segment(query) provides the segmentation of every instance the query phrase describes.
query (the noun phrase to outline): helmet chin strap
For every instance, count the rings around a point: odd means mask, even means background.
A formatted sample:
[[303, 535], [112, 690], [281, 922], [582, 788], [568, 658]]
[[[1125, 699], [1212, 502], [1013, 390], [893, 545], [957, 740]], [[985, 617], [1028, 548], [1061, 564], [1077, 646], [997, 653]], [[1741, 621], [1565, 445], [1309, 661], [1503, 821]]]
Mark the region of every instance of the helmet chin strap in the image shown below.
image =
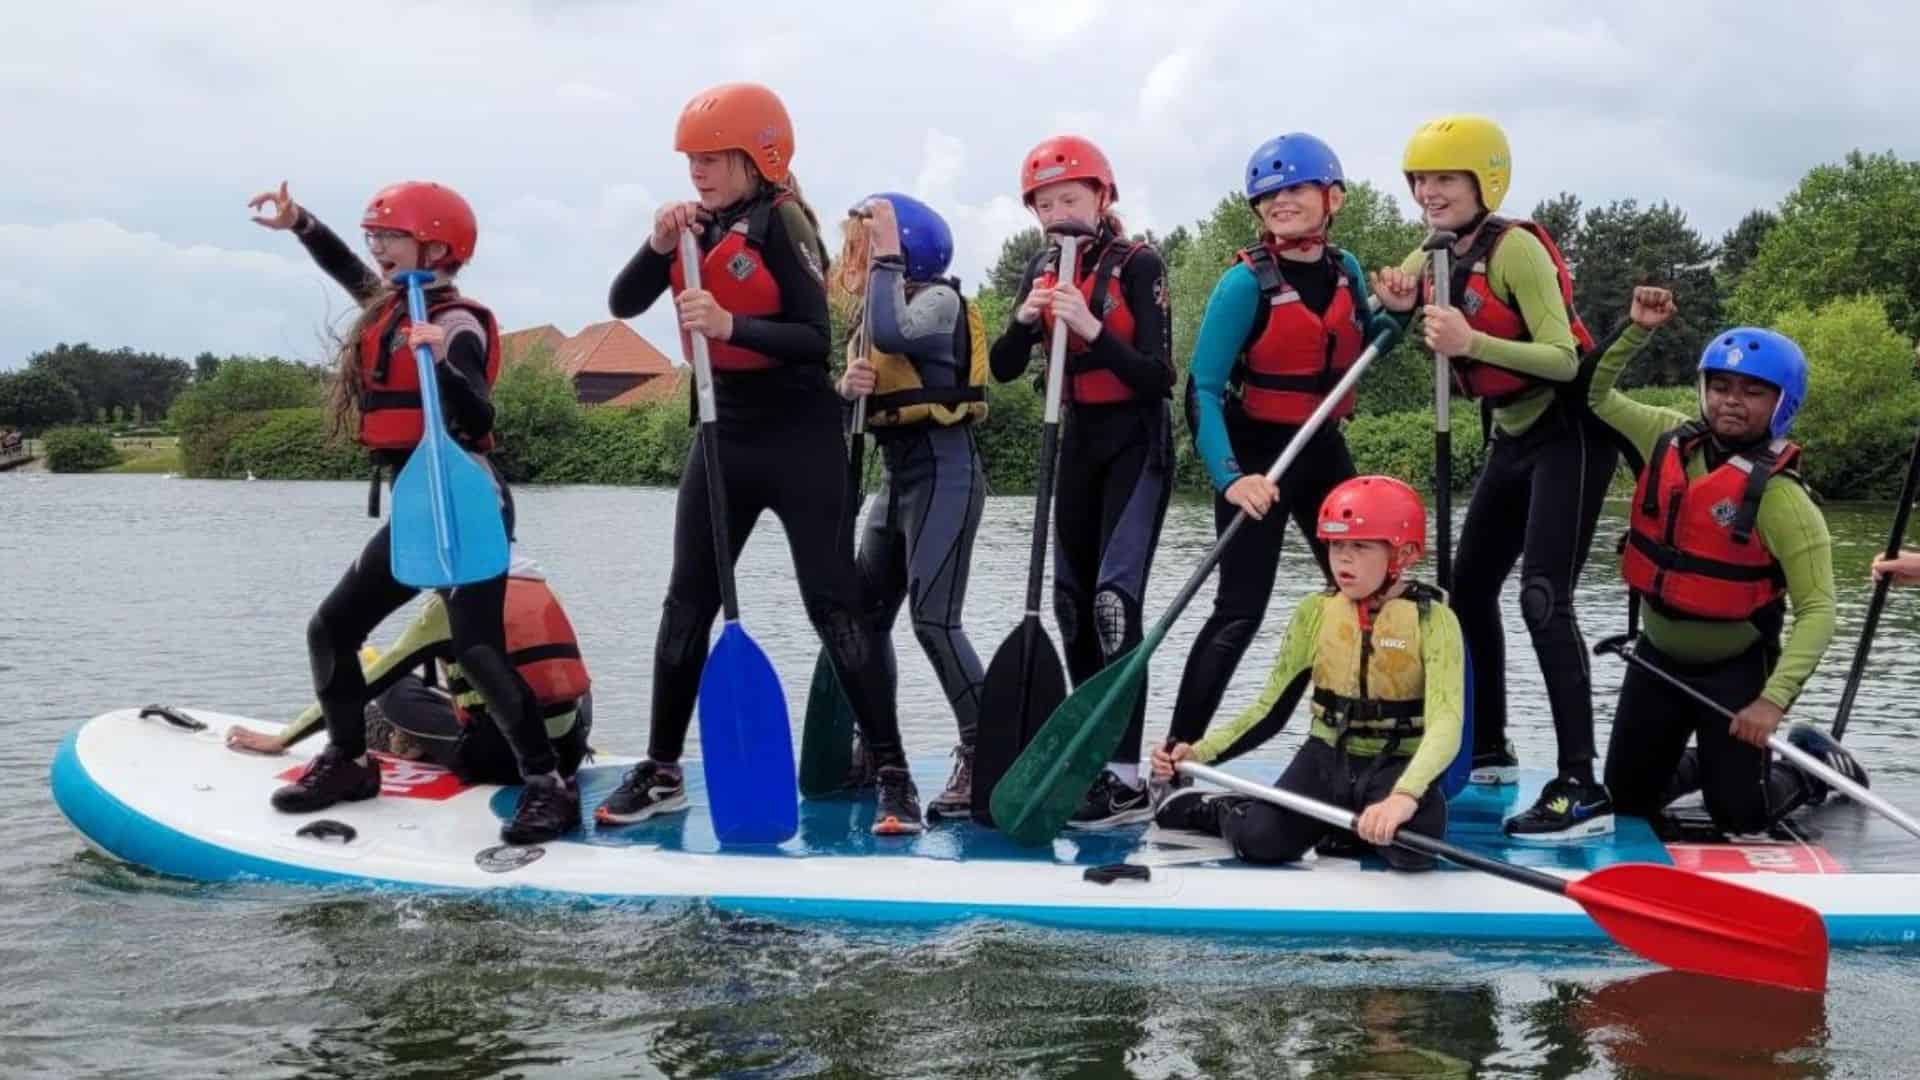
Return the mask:
[[1322, 221], [1319, 229], [1309, 235], [1284, 239], [1275, 237], [1269, 232], [1271, 246], [1277, 251], [1305, 250], [1326, 245], [1332, 221], [1332, 212], [1328, 187], [1321, 184], [1319, 192], [1322, 204]]

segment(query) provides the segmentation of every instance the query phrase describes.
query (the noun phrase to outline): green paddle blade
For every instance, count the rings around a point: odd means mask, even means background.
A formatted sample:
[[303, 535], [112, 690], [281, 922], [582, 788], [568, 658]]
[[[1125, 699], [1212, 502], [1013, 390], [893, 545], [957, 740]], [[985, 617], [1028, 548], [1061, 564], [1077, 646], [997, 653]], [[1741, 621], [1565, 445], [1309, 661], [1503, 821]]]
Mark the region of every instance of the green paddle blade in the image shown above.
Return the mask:
[[1036, 846], [1047, 843], [1066, 825], [1102, 768], [1112, 759], [1145, 686], [1152, 646], [1157, 645], [1158, 637], [1150, 637], [1078, 687], [1051, 715], [994, 788], [990, 806], [993, 819], [1000, 831], [1022, 845]]
[[798, 773], [799, 792], [803, 798], [818, 798], [843, 789], [851, 769], [855, 719], [852, 709], [824, 648], [818, 656], [809, 690], [803, 726]]

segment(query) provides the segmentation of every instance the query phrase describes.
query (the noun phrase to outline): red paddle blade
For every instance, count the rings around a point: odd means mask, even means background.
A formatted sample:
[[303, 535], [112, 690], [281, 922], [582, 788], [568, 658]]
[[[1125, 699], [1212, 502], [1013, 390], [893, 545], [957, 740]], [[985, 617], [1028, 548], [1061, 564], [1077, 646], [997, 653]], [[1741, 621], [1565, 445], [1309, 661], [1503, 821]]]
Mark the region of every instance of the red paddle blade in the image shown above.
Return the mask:
[[1817, 911], [1801, 903], [1727, 881], [1666, 866], [1635, 863], [1607, 867], [1569, 884], [1566, 895], [1578, 902], [1615, 941], [1639, 955], [1673, 969], [1805, 991], [1824, 992], [1827, 980], [1828, 942], [1825, 924]]

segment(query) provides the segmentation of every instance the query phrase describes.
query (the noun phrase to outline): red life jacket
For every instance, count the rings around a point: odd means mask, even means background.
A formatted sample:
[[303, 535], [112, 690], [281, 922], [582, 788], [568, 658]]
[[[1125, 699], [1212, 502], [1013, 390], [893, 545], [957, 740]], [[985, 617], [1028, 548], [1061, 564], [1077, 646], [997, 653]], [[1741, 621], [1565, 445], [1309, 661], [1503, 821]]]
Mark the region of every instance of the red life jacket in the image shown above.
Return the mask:
[[[793, 200], [793, 195], [784, 191], [762, 200], [724, 232], [719, 240], [701, 259], [701, 284], [731, 316], [769, 317], [781, 313], [783, 300], [777, 281], [766, 268], [763, 249], [773, 216], [781, 205]], [[709, 353], [714, 371], [741, 371], [764, 370], [778, 366], [776, 361], [760, 353], [718, 340], [709, 340]], [[676, 297], [686, 288], [681, 267], [676, 257], [670, 271], [671, 293]], [[683, 355], [692, 355], [689, 334], [681, 332]]]
[[[1514, 341], [1531, 341], [1522, 312], [1496, 295], [1489, 280], [1489, 267], [1497, 247], [1513, 225], [1524, 229], [1541, 242], [1553, 262], [1579, 355], [1584, 357], [1595, 349], [1595, 339], [1574, 308], [1572, 275], [1560, 250], [1545, 229], [1533, 221], [1490, 216], [1485, 219], [1467, 253], [1452, 261], [1452, 304], [1461, 311], [1472, 328], [1496, 338]], [[1491, 364], [1456, 357], [1450, 359], [1456, 387], [1464, 394], [1502, 404], [1535, 386], [1556, 384]], [[1423, 278], [1423, 304], [1431, 294], [1431, 281]]]
[[[1101, 319], [1104, 334], [1118, 335], [1118, 339], [1132, 343], [1137, 323], [1118, 284], [1127, 263], [1145, 245], [1116, 238], [1108, 243], [1091, 265], [1083, 261], [1076, 268], [1077, 285], [1091, 312]], [[1084, 404], [1107, 404], [1132, 401], [1136, 396], [1131, 388], [1110, 369], [1088, 360], [1089, 343], [1069, 329], [1066, 368], [1070, 376], [1066, 396], [1071, 401]], [[1046, 267], [1034, 277], [1031, 290], [1054, 289], [1058, 273], [1057, 248], [1049, 248]], [[1050, 310], [1041, 317], [1046, 340], [1051, 340], [1054, 320]]]
[[[1299, 293], [1286, 283], [1272, 249], [1264, 244], [1242, 250], [1236, 257], [1253, 272], [1263, 300], [1235, 375], [1242, 408], [1249, 417], [1265, 422], [1293, 426], [1303, 424], [1365, 348], [1360, 313], [1365, 310], [1364, 301], [1356, 302], [1355, 287], [1335, 249], [1327, 248], [1325, 257], [1333, 261], [1337, 277], [1336, 288], [1324, 314], [1316, 315], [1302, 303]], [[1352, 413], [1355, 397], [1351, 394], [1335, 408], [1329, 419], [1336, 422]]]
[[[574, 630], [563, 608], [544, 580], [510, 576], [507, 580], [504, 617], [506, 657], [532, 690], [543, 712], [571, 706], [592, 686]], [[473, 693], [473, 686], [455, 670], [451, 670], [447, 689], [458, 698]]]
[[1662, 434], [1640, 475], [1634, 498], [1622, 573], [1629, 587], [1658, 609], [1686, 618], [1731, 621], [1748, 619], [1780, 601], [1786, 586], [1781, 567], [1754, 531], [1754, 523], [1768, 479], [1797, 465], [1800, 446], [1780, 439], [1752, 457], [1737, 455], [1695, 480], [1688, 477], [1685, 460], [1708, 436], [1705, 426], [1695, 422]]
[[[406, 341], [411, 328], [404, 297], [396, 295], [383, 302], [386, 308], [377, 317], [367, 320], [357, 347], [360, 381], [358, 441], [371, 451], [410, 450], [417, 446], [425, 430], [416, 357]], [[497, 380], [501, 365], [500, 336], [494, 316], [486, 307], [456, 295], [435, 300], [428, 305], [429, 319], [451, 309], [467, 310], [480, 320], [487, 343], [486, 382], [490, 389]], [[493, 447], [492, 436], [465, 441], [471, 448], [484, 452]]]

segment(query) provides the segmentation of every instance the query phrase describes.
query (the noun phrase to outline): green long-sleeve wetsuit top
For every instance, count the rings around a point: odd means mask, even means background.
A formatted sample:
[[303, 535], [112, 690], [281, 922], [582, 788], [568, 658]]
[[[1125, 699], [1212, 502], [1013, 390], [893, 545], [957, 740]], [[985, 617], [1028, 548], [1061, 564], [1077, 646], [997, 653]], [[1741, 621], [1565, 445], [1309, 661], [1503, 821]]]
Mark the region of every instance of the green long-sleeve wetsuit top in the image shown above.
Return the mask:
[[[1521, 312], [1530, 340], [1522, 341], [1500, 339], [1475, 329], [1466, 357], [1553, 383], [1570, 383], [1579, 372], [1578, 347], [1560, 288], [1558, 270], [1543, 244], [1525, 228], [1509, 227], [1488, 260], [1487, 279], [1495, 296]], [[1517, 435], [1529, 429], [1551, 405], [1556, 388], [1541, 385], [1492, 410], [1494, 423], [1503, 431]], [[1417, 249], [1404, 259], [1400, 269], [1417, 277], [1425, 271], [1426, 252]], [[1452, 300], [1457, 308], [1461, 298], [1455, 295]]]
[[[1760, 696], [1784, 710], [1790, 707], [1829, 645], [1836, 626], [1836, 596], [1832, 565], [1832, 540], [1824, 517], [1802, 485], [1786, 475], [1773, 475], [1765, 485], [1754, 528], [1784, 572], [1793, 620], [1781, 654]], [[1678, 411], [1635, 402], [1614, 388], [1621, 371], [1652, 337], [1644, 328], [1631, 323], [1596, 365], [1588, 400], [1596, 415], [1627, 438], [1645, 460], [1662, 434], [1696, 419]], [[1643, 605], [1644, 634], [1653, 647], [1682, 663], [1700, 665], [1718, 663], [1745, 652], [1759, 640], [1761, 631], [1749, 621], [1717, 621], [1677, 618], [1652, 609]], [[1688, 456], [1685, 468], [1690, 479], [1707, 473], [1706, 452], [1703, 448]]]
[[[1246, 347], [1259, 312], [1260, 289], [1253, 271], [1243, 262], [1237, 262], [1221, 276], [1207, 302], [1190, 361], [1189, 376], [1194, 388], [1197, 419], [1195, 437], [1198, 451], [1215, 489], [1222, 492], [1244, 475], [1234, 455], [1226, 424], [1224, 404], [1230, 378]], [[1388, 334], [1386, 349], [1390, 349], [1403, 329], [1402, 320], [1384, 311], [1364, 317], [1364, 339], [1369, 342]], [[1354, 286], [1356, 309], [1365, 312], [1367, 301], [1366, 277], [1357, 258], [1343, 249], [1338, 255], [1344, 272]]]
[[[1464, 649], [1457, 618], [1443, 602], [1425, 604], [1420, 617], [1424, 733], [1417, 738], [1402, 740], [1397, 753], [1411, 753], [1411, 760], [1393, 788], [1418, 800], [1455, 759], [1462, 736], [1464, 700]], [[1311, 675], [1320, 641], [1323, 614], [1328, 604], [1352, 604], [1341, 594], [1315, 593], [1302, 600], [1292, 613], [1278, 657], [1261, 696], [1226, 726], [1215, 729], [1192, 747], [1193, 758], [1203, 763], [1211, 762], [1268, 715], [1297, 680]], [[1345, 750], [1356, 756], [1374, 756], [1386, 750], [1386, 738], [1348, 737]], [[1308, 736], [1338, 747], [1339, 732], [1320, 716], [1317, 708]]]

